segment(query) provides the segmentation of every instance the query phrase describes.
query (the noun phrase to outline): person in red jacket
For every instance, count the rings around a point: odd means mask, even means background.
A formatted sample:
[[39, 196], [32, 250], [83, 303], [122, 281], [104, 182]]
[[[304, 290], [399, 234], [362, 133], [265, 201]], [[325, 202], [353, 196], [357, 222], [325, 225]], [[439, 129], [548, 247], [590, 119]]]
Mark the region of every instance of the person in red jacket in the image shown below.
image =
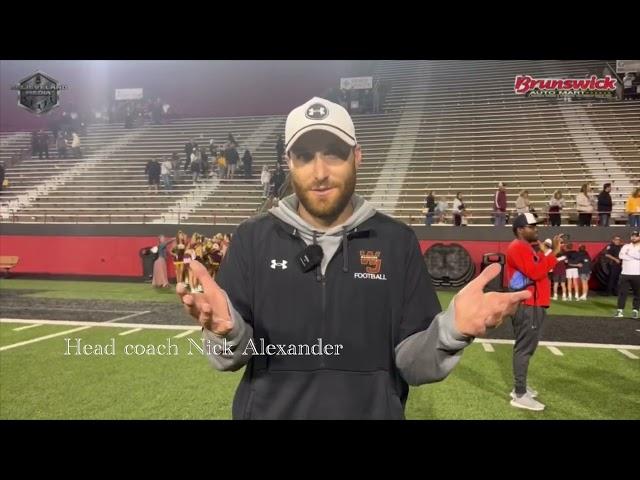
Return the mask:
[[[511, 406], [540, 412], [545, 408], [544, 404], [536, 400], [537, 392], [527, 386], [527, 373], [530, 360], [538, 345], [542, 326], [546, 317], [546, 310], [550, 303], [550, 284], [548, 272], [554, 268], [558, 261], [556, 257], [561, 248], [561, 235], [557, 235], [553, 238], [551, 247], [538, 240], [537, 219], [532, 213], [525, 213], [517, 216], [513, 223], [513, 232], [516, 237], [507, 248], [506, 257], [506, 272], [510, 291], [529, 290], [531, 294], [530, 298], [521, 302], [512, 320], [515, 338], [513, 354], [514, 389], [511, 393]], [[534, 245], [539, 247], [538, 251], [534, 250]]]

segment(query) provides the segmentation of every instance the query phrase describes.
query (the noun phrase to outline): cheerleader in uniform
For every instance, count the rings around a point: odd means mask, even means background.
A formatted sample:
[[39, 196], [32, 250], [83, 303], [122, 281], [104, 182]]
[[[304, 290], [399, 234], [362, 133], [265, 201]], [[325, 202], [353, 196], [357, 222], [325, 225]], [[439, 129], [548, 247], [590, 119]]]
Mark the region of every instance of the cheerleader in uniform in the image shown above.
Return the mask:
[[183, 263], [184, 255], [185, 251], [187, 247], [188, 241], [186, 234], [180, 230], [177, 234], [175, 246], [172, 248], [171, 253], [173, 257], [173, 261], [175, 269], [176, 275], [176, 282], [183, 282], [184, 280], [183, 268], [184, 262]]
[[[185, 250], [184, 265], [188, 272], [187, 274], [188, 278], [188, 284], [192, 292], [203, 292], [203, 289], [194, 273], [188, 268], [188, 264], [193, 260], [197, 260], [201, 263], [203, 262], [202, 255], [203, 254], [202, 247], [202, 236], [197, 233], [193, 233], [189, 247]], [[187, 261], [187, 253], [189, 257]]]

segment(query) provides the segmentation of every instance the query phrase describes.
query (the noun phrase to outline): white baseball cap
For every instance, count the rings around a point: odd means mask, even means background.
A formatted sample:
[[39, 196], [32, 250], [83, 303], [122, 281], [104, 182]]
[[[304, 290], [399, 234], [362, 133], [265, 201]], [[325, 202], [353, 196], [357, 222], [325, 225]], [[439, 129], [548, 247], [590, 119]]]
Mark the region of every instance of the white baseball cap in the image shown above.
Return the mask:
[[301, 106], [297, 107], [290, 112], [287, 118], [285, 126], [285, 150], [288, 152], [293, 145], [303, 134], [313, 130], [323, 130], [332, 133], [350, 146], [354, 146], [357, 144], [354, 125], [352, 120], [346, 109], [337, 104], [318, 97], [313, 97]]
[[520, 227], [525, 227], [529, 225], [537, 225], [538, 221], [536, 217], [531, 213], [524, 213], [517, 215], [513, 223], [513, 227], [519, 228]]

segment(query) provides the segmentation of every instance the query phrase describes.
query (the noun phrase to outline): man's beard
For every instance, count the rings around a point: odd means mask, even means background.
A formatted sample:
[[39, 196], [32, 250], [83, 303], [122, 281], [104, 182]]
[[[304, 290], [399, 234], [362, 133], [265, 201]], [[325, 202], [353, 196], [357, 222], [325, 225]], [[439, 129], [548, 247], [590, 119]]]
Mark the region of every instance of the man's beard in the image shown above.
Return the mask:
[[[298, 199], [307, 212], [314, 217], [321, 219], [323, 223], [330, 225], [339, 217], [346, 207], [354, 194], [356, 182], [356, 172], [355, 165], [353, 165], [352, 175], [347, 178], [343, 184], [332, 182], [320, 184], [316, 183], [312, 183], [307, 187], [301, 185], [292, 173], [291, 179], [293, 188]], [[311, 189], [321, 187], [335, 188], [338, 192], [338, 196], [335, 200], [315, 198]]]

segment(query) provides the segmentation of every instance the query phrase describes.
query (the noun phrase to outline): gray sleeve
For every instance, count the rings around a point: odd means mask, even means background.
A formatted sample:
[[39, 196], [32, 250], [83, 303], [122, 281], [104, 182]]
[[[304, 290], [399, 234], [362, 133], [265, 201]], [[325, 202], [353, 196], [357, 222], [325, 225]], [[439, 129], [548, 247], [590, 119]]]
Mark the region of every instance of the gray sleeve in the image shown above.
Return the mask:
[[[253, 329], [242, 317], [234, 307], [226, 293], [224, 291], [233, 323], [233, 329], [224, 337], [216, 334], [206, 329], [203, 330], [204, 353], [208, 358], [212, 366], [216, 369], [222, 371], [234, 371], [238, 370], [248, 363], [252, 354], [244, 352], [249, 342], [253, 335]], [[216, 354], [217, 350], [221, 353]], [[253, 351], [249, 348], [249, 352]]]
[[460, 360], [463, 349], [473, 341], [473, 337], [467, 337], [459, 333], [455, 327], [454, 321], [455, 317], [454, 300], [452, 300], [447, 310], [440, 313], [435, 317], [428, 329], [416, 333], [408, 337], [395, 347], [396, 364], [403, 378], [411, 385], [419, 385], [441, 381], [446, 378]]

